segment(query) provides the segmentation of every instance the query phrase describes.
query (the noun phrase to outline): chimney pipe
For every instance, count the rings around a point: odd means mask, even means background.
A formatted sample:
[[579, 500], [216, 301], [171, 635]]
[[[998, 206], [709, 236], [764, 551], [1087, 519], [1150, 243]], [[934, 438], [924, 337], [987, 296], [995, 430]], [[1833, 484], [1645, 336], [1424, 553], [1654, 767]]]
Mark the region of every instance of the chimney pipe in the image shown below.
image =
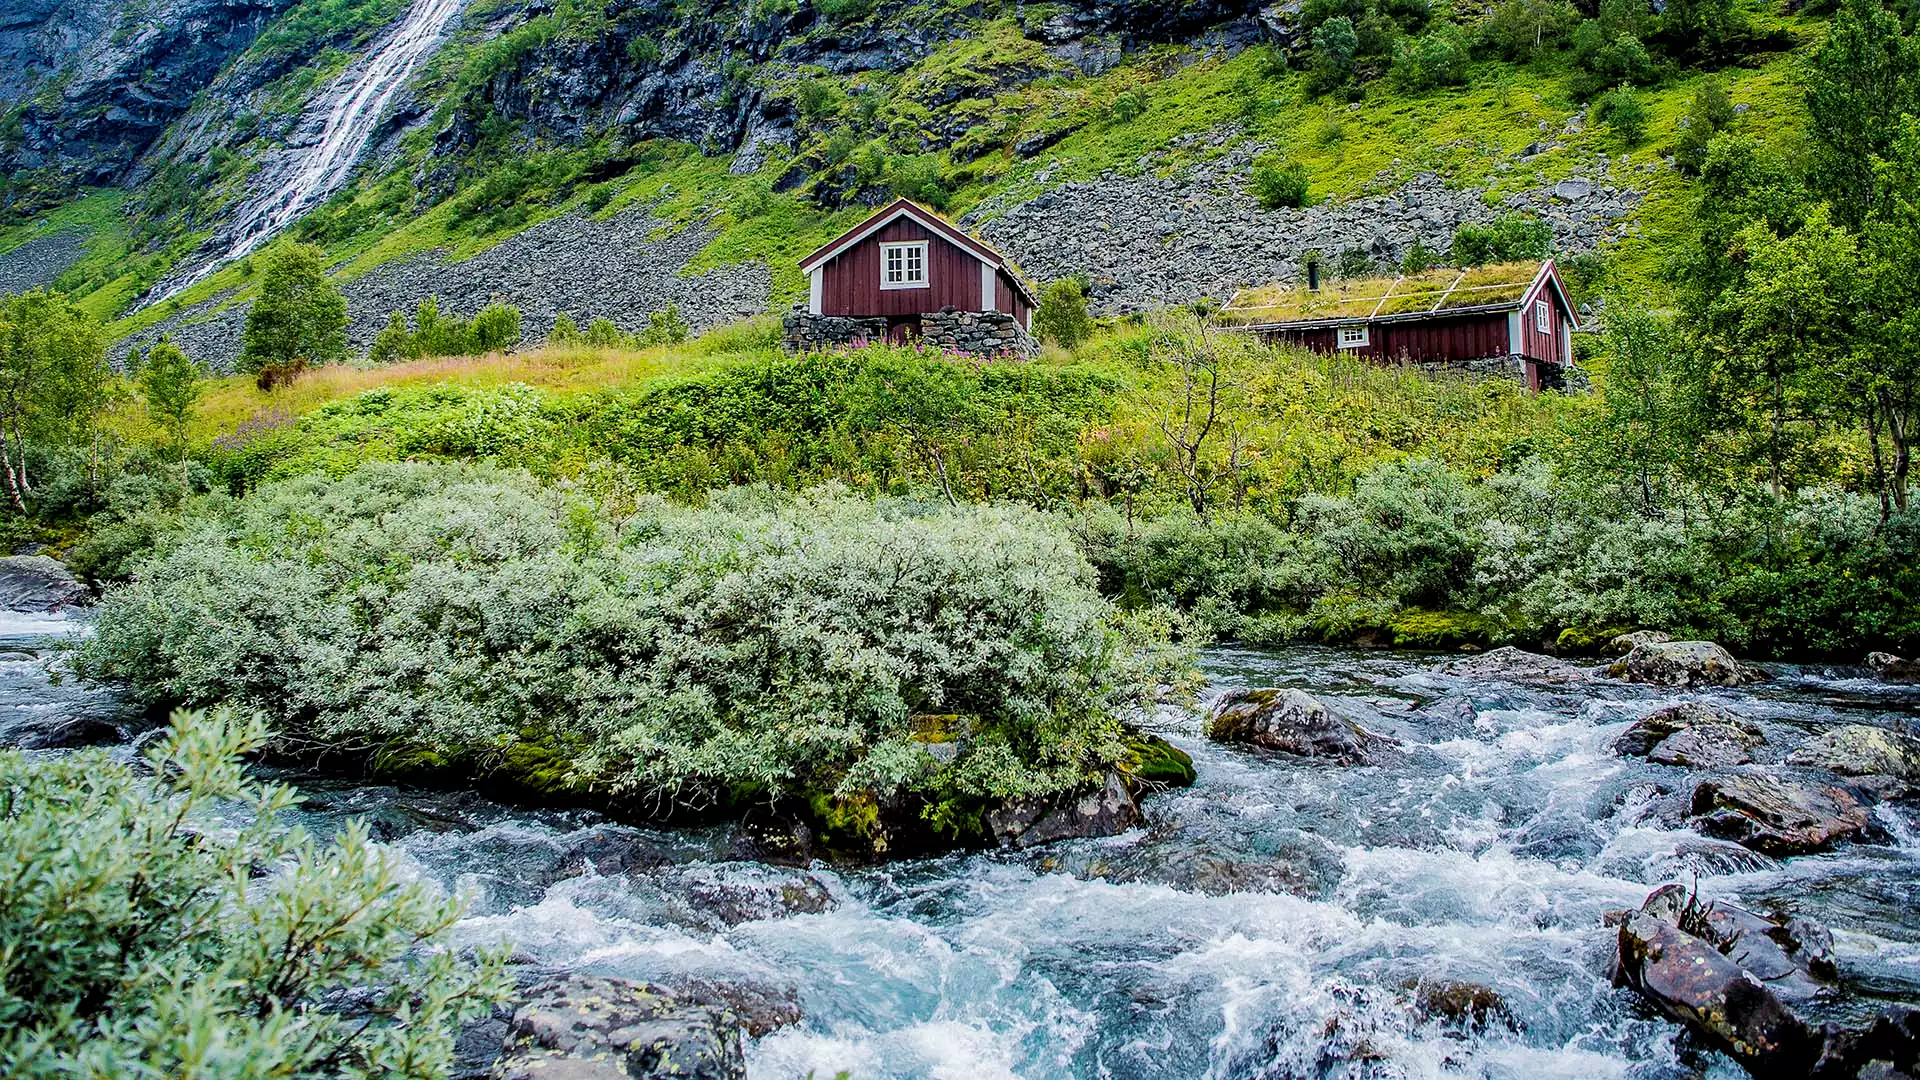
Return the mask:
[[1320, 290], [1320, 268], [1318, 258], [1310, 258], [1306, 261], [1307, 285], [1309, 290], [1316, 292]]

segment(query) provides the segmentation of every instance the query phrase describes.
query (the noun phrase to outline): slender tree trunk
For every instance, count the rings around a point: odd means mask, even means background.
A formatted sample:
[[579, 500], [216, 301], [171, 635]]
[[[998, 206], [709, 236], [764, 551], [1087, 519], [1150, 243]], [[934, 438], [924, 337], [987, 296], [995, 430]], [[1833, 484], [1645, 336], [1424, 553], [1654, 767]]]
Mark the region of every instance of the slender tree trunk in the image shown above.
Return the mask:
[[1881, 524], [1885, 524], [1892, 510], [1891, 484], [1881, 443], [1881, 416], [1876, 401], [1870, 397], [1866, 414], [1869, 442], [1881, 507]]

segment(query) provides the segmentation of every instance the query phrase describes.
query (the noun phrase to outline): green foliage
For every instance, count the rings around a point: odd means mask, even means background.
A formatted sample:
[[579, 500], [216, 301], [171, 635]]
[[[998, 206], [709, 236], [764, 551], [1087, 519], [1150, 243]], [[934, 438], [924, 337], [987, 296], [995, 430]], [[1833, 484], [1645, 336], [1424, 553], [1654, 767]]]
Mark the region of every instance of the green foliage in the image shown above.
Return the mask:
[[255, 373], [267, 368], [286, 369], [343, 359], [346, 355], [346, 304], [325, 273], [323, 253], [317, 247], [282, 241], [269, 250], [256, 299], [247, 317], [239, 363], [243, 370]]
[[864, 18], [873, 11], [874, 0], [810, 0], [815, 9], [824, 18], [830, 22], [844, 25]]
[[[270, 713], [281, 736], [480, 764], [516, 748], [565, 748], [565, 786], [574, 792], [613, 791], [636, 807], [702, 806], [745, 784], [778, 796], [995, 798], [1072, 789], [1126, 754], [1115, 712], [1150, 691], [1122, 673], [1111, 612], [1067, 535], [1034, 511], [857, 498], [833, 489], [791, 498], [753, 487], [716, 493], [701, 510], [618, 498], [597, 506], [510, 472], [415, 464], [368, 466], [338, 481], [312, 477], [262, 489], [229, 516], [195, 521], [100, 606], [97, 632], [73, 657], [83, 677], [127, 681], [144, 700], [233, 701]], [[914, 737], [914, 716], [955, 714], [961, 752], [949, 762], [930, 757]]]
[[369, 352], [369, 361], [378, 364], [430, 357], [477, 355], [511, 350], [519, 343], [521, 335], [521, 314], [516, 307], [498, 302], [485, 306], [471, 321], [440, 313], [437, 297], [429, 297], [417, 304], [413, 325], [399, 312], [391, 312], [387, 325], [377, 334]]
[[1394, 49], [1391, 75], [1396, 88], [1406, 93], [1419, 93], [1442, 87], [1465, 85], [1470, 58], [1470, 45], [1464, 32], [1456, 24], [1444, 23], [1427, 34], [1416, 38], [1405, 39]]
[[25, 511], [34, 491], [29, 459], [32, 443], [41, 442], [62, 446], [96, 440], [99, 418], [113, 393], [113, 380], [107, 364], [104, 339], [98, 324], [62, 296], [37, 289], [18, 295], [0, 297], [0, 479], [15, 510]]
[[[459, 1023], [487, 1011], [509, 991], [501, 954], [486, 954], [477, 965], [442, 947], [460, 907], [400, 872], [357, 822], [327, 845], [278, 822], [296, 800], [291, 789], [250, 780], [239, 757], [260, 747], [265, 732], [257, 723], [221, 713], [208, 717], [179, 713], [168, 736], [145, 753], [140, 771], [97, 750], [51, 759], [0, 749], [0, 914], [0, 1070], [12, 1077], [125, 1076], [297, 1077], [344, 1075], [431, 1078], [446, 1075]], [[354, 1005], [340, 1008], [335, 994], [354, 990]]]
[[1877, 190], [1873, 162], [1889, 156], [1903, 115], [1920, 114], [1920, 44], [1902, 33], [1898, 19], [1872, 0], [1848, 0], [1834, 18], [1828, 36], [1805, 68], [1808, 133], [1813, 159], [1809, 179], [1814, 192], [1829, 202], [1840, 225], [1857, 229], [1872, 212]]
[[1737, 113], [1721, 79], [1710, 77], [1703, 80], [1696, 89], [1676, 142], [1674, 157], [1676, 166], [1689, 174], [1698, 175], [1705, 163], [1708, 148], [1713, 138], [1731, 125]]
[[170, 339], [164, 337], [151, 348], [144, 364], [140, 367], [136, 381], [151, 419], [178, 446], [184, 444], [194, 405], [200, 394], [198, 366]]
[[1624, 83], [1596, 100], [1593, 109], [1594, 119], [1604, 124], [1628, 147], [1636, 146], [1644, 139], [1648, 120], [1647, 110], [1631, 87]]
[[1580, 21], [1579, 13], [1568, 0], [1499, 0], [1479, 26], [1480, 40], [1494, 53], [1511, 61], [1524, 62], [1547, 50], [1557, 48]]
[[1092, 335], [1094, 327], [1088, 308], [1088, 300], [1081, 282], [1073, 277], [1052, 282], [1043, 291], [1034, 315], [1034, 332], [1044, 340], [1051, 341], [1069, 350], [1076, 349]]
[[1448, 256], [1454, 265], [1471, 267], [1503, 262], [1545, 258], [1551, 249], [1553, 238], [1551, 228], [1546, 222], [1526, 214], [1516, 212], [1503, 215], [1487, 226], [1467, 222], [1457, 227]]
[[1265, 209], [1298, 208], [1306, 206], [1309, 200], [1310, 179], [1305, 166], [1290, 158], [1267, 156], [1256, 161], [1252, 168], [1251, 189], [1256, 199]]
[[1311, 33], [1311, 56], [1306, 85], [1310, 93], [1321, 94], [1356, 91], [1356, 60], [1360, 42], [1352, 21], [1344, 15], [1321, 22]]
[[1401, 261], [1401, 272], [1408, 275], [1420, 273], [1439, 265], [1443, 256], [1426, 245], [1422, 239], [1416, 238], [1408, 247]]
[[1133, 122], [1147, 111], [1148, 103], [1145, 91], [1136, 87], [1117, 96], [1110, 109], [1110, 115], [1115, 122], [1124, 124]]

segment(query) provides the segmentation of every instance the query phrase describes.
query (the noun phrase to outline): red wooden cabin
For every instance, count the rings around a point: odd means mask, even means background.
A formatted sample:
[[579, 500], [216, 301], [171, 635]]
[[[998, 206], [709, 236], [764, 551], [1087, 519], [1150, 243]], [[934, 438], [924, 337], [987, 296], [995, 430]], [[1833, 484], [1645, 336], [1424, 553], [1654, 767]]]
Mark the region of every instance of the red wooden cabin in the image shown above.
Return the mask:
[[803, 260], [801, 267], [811, 280], [807, 313], [817, 317], [887, 320], [890, 338], [918, 333], [921, 316], [951, 308], [961, 312], [1010, 314], [1021, 329], [1030, 331], [1035, 297], [1012, 265], [996, 251], [920, 205], [901, 199]]
[[1271, 341], [1292, 342], [1323, 353], [1343, 352], [1389, 361], [1457, 365], [1505, 359], [1521, 369], [1529, 389], [1558, 384], [1572, 361], [1572, 336], [1579, 322], [1552, 260], [1540, 263], [1508, 264], [1464, 270], [1444, 268], [1419, 274], [1333, 283], [1325, 289], [1303, 288], [1255, 290], [1238, 297], [1224, 314], [1231, 320]]

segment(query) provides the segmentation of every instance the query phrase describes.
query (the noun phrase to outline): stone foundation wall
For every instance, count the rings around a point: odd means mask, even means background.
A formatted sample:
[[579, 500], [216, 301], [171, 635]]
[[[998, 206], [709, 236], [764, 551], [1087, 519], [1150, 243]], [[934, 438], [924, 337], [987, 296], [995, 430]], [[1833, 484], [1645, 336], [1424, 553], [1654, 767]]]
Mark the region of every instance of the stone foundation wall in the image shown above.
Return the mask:
[[[1016, 357], [1030, 360], [1040, 354], [1040, 344], [1013, 316], [996, 312], [969, 312], [948, 309], [919, 316], [919, 338], [922, 343], [935, 348], [983, 357]], [[887, 318], [854, 318], [812, 315], [803, 309], [795, 309], [783, 318], [783, 343], [788, 352], [795, 353], [856, 346], [886, 340], [889, 329]]]
[[1031, 360], [1040, 354], [1040, 344], [1013, 316], [997, 312], [976, 313], [947, 309], [940, 312], [924, 314], [921, 318], [921, 337], [926, 344], [979, 356], [1014, 356]]

